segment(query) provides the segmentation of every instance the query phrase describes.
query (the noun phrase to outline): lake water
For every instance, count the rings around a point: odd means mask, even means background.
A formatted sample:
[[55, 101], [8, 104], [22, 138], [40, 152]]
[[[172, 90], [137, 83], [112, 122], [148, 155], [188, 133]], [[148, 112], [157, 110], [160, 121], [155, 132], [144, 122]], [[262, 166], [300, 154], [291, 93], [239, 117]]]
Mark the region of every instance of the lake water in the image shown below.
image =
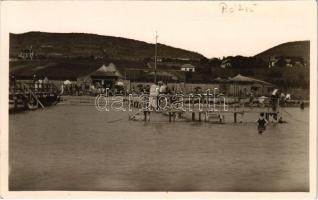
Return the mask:
[[263, 135], [257, 134], [256, 123], [257, 115], [246, 116], [246, 122], [234, 124], [231, 115], [225, 117], [228, 123], [220, 124], [188, 122], [167, 123], [167, 117], [159, 113], [151, 114], [151, 122], [147, 123], [140, 121], [128, 121], [128, 112], [99, 112], [92, 106], [57, 105], [49, 108], [10, 115], [9, 128], [9, 161], [10, 169], [9, 184], [10, 190], [67, 190], [76, 191], [80, 190], [99, 191], [309, 191], [309, 113], [307, 108], [303, 111], [298, 108], [285, 108], [283, 115], [288, 124], [270, 124]]

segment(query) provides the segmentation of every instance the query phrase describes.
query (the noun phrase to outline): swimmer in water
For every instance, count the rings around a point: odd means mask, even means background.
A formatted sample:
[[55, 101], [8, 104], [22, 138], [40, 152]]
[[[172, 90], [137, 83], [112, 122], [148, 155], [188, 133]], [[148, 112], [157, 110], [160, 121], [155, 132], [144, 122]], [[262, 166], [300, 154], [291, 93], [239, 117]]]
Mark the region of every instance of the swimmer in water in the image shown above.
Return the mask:
[[265, 119], [264, 114], [265, 113], [260, 113], [260, 116], [257, 122], [258, 124], [258, 133], [261, 134], [263, 133], [264, 130], [265, 132], [266, 126], [268, 123], [269, 122]]

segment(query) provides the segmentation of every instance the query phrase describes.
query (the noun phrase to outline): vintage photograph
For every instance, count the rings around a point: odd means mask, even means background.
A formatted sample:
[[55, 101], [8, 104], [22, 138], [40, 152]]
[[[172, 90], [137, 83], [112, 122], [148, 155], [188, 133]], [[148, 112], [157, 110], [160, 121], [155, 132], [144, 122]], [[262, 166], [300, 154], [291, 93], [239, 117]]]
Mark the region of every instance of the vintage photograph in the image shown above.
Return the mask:
[[7, 53], [7, 73], [1, 75], [7, 79], [8, 131], [8, 191], [68, 191], [183, 192], [290, 192], [307, 193], [312, 192], [310, 163], [311, 139], [316, 133], [311, 131], [311, 109], [313, 105], [311, 89], [316, 86], [316, 76], [311, 74], [316, 66], [312, 66], [316, 44], [316, 3], [309, 1], [276, 2], [256, 1], [173, 1], [96, 1], [92, 3], [84, 1], [12, 1], [2, 4], [2, 19], [3, 33], [8, 40]]

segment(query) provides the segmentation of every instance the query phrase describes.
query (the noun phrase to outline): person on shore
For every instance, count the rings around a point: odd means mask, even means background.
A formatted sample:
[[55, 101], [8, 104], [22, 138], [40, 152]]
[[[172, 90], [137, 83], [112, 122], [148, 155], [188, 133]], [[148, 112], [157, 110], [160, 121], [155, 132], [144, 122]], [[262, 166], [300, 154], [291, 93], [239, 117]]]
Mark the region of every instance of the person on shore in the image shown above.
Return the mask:
[[48, 81], [48, 77], [44, 77], [43, 82], [44, 84], [48, 84], [49, 80]]
[[158, 82], [159, 88], [159, 94], [165, 94], [167, 91], [167, 86], [161, 81]]
[[32, 78], [33, 82], [34, 84], [37, 80], [36, 74], [33, 74], [33, 80]]
[[60, 90], [60, 95], [63, 95], [65, 86], [63, 85], [65, 84], [62, 84]]
[[40, 79], [38, 81], [38, 85], [39, 91], [42, 91], [43, 81], [44, 80]]
[[278, 91], [278, 89], [274, 89], [274, 90], [271, 95], [271, 106], [273, 111], [276, 111], [277, 109], [279, 96]]
[[258, 124], [258, 133], [261, 134], [266, 130], [266, 125], [267, 127], [268, 121], [265, 119], [264, 114], [265, 113], [260, 113], [260, 116], [257, 122]]
[[153, 84], [152, 86], [151, 84], [149, 97], [150, 107], [158, 110], [158, 105], [159, 107], [158, 100], [160, 86], [156, 84]]

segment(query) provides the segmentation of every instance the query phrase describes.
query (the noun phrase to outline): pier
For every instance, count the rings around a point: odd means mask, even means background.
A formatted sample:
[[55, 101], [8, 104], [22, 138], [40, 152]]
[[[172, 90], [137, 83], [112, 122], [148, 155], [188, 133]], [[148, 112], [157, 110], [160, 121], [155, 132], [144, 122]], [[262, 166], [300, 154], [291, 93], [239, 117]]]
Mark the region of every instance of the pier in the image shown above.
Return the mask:
[[[168, 123], [175, 122], [179, 119], [183, 118], [183, 115], [190, 115], [191, 122], [202, 122], [225, 123], [225, 114], [232, 114], [234, 123], [239, 123], [243, 122], [243, 118], [245, 114], [255, 114], [255, 121], [259, 117], [260, 113], [264, 113], [265, 118], [269, 121], [279, 122], [279, 119], [282, 119], [282, 112], [278, 104], [275, 111], [268, 105], [261, 107], [252, 106], [235, 98], [234, 97], [232, 102], [228, 102], [226, 105], [223, 98], [216, 98], [212, 100], [203, 99], [199, 99], [194, 96], [188, 96], [183, 98], [179, 103], [183, 104], [186, 109], [178, 108], [172, 108], [170, 99], [165, 109], [163, 109], [159, 106], [157, 108], [147, 105], [148, 102], [138, 97], [126, 97], [125, 99], [131, 107], [138, 109], [138, 111], [132, 115], [129, 116], [129, 120], [136, 120], [151, 121], [150, 116], [152, 112], [161, 113], [168, 116]], [[206, 103], [214, 103], [214, 106], [208, 106], [208, 104], [203, 104], [203, 106], [200, 106], [200, 101]], [[223, 106], [227, 106], [227, 110], [223, 109]], [[161, 103], [157, 100], [158, 106]]]
[[11, 111], [24, 110], [33, 110], [46, 107], [56, 103], [59, 101], [59, 92], [57, 88], [54, 84], [50, 83], [32, 83], [20, 82], [16, 82], [9, 85], [9, 110]]

